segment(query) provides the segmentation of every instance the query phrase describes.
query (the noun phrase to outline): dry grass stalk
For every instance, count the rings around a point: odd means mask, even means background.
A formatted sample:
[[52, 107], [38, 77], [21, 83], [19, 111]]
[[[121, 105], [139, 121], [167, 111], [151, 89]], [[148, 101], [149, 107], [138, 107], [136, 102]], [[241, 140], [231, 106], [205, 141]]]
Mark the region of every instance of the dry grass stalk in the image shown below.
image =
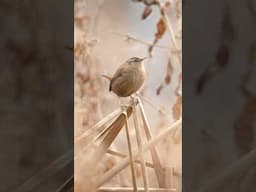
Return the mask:
[[[151, 149], [154, 146], [160, 141], [164, 138], [168, 136], [176, 127], [181, 126], [181, 119], [180, 119], [174, 123], [169, 127], [164, 130], [157, 136], [147, 143], [142, 147], [142, 152], [146, 152], [146, 151]], [[129, 159], [128, 157], [123, 160], [117, 165], [106, 173], [100, 178], [96, 184], [98, 187], [102, 185], [108, 181], [126, 167], [127, 167], [129, 163]], [[136, 159], [139, 154], [139, 153], [137, 150], [134, 155], [134, 156]]]
[[127, 114], [125, 114], [125, 126], [127, 141], [129, 153], [129, 157], [130, 161], [131, 170], [133, 185], [133, 190], [136, 192], [137, 192], [137, 183], [136, 181], [135, 170], [133, 156], [131, 143], [129, 129], [128, 125], [128, 121]]
[[135, 128], [136, 133], [136, 137], [138, 146], [140, 159], [141, 163], [141, 166], [143, 178], [145, 190], [147, 192], [149, 187], [148, 186], [148, 177], [146, 171], [145, 161], [144, 156], [142, 149], [143, 144], [142, 142], [141, 131], [139, 127], [138, 113], [136, 107], [136, 105], [131, 106], [133, 107], [133, 116]]
[[[177, 52], [179, 52], [176, 41], [174, 33], [168, 17], [166, 13], [164, 11], [163, 13], [163, 17], [165, 24], [166, 25], [171, 37], [172, 41], [173, 44]], [[181, 64], [181, 57], [179, 53], [178, 57], [179, 61], [179, 64]]]
[[87, 138], [100, 131], [101, 131], [103, 126], [109, 122], [121, 112], [121, 110], [120, 109], [116, 109], [116, 110], [112, 112], [112, 113], [108, 115], [97, 123], [92, 127], [91, 127], [88, 129], [86, 131], [76, 138], [75, 137], [75, 142], [78, 142], [82, 140], [82, 139], [86, 140], [86, 138]]
[[73, 189], [73, 184], [74, 186], [73, 182], [74, 176], [73, 175], [67, 179], [56, 191], [57, 192], [65, 192], [69, 190], [70, 188], [70, 190]]
[[131, 117], [130, 116], [132, 112], [132, 107], [130, 106], [128, 106], [125, 112], [125, 115], [124, 113], [120, 114], [117, 118], [109, 127], [109, 131], [103, 139], [101, 143], [100, 143], [98, 148], [95, 152], [94, 157], [95, 157], [95, 161], [98, 162], [103, 156], [107, 151], [107, 150], [114, 140], [120, 131], [123, 126], [124, 126], [126, 118], [126, 114], [127, 114], [127, 117]]
[[166, 109], [162, 106], [156, 106], [150, 99], [143, 95], [139, 94], [138, 94], [140, 98], [143, 98], [141, 99], [149, 104], [149, 106], [150, 106], [158, 112], [167, 117], [170, 117], [171, 119], [172, 115], [169, 115]]
[[[161, 4], [159, 0], [156, 0], [158, 6], [162, 16], [164, 22], [166, 27], [167, 27], [168, 32], [169, 31], [172, 42], [172, 43], [174, 46], [175, 50], [179, 51], [177, 46], [176, 39], [174, 34], [173, 29], [171, 25], [167, 14], [166, 15], [166, 11], [162, 9]], [[181, 57], [180, 53], [178, 57], [179, 61], [179, 64], [181, 64]]]
[[35, 190], [35, 187], [48, 179], [52, 176], [60, 171], [70, 163], [72, 163], [73, 157], [73, 150], [71, 150], [66, 153], [51, 163], [45, 168], [38, 172], [37, 173], [37, 174], [32, 177], [20, 186], [19, 187], [16, 191], [17, 192], [31, 191]]
[[[97, 190], [100, 192], [132, 192], [134, 191], [133, 188], [130, 188], [126, 187], [124, 188], [120, 187], [102, 187]], [[149, 192], [175, 192], [176, 190], [171, 188], [171, 189], [154, 188], [153, 188], [149, 188]], [[138, 192], [143, 192], [145, 191], [144, 188], [138, 188]]]
[[[110, 125], [109, 127], [109, 123], [114, 123], [115, 121], [115, 117], [119, 115], [120, 115], [121, 110], [119, 109], [116, 110], [108, 115], [100, 121], [94, 126], [80, 136], [75, 140], [75, 146], [76, 146], [75, 152], [75, 156], [76, 156], [82, 153], [82, 151], [84, 151], [89, 147], [95, 143], [96, 141], [97, 140], [107, 133], [111, 127]], [[81, 147], [76, 147], [78, 146], [80, 146]], [[76, 160], [76, 157], [75, 158]]]
[[[116, 157], [122, 158], [126, 158], [128, 156], [124, 154], [113, 150], [112, 149], [108, 149], [107, 152], [107, 153]], [[145, 162], [146, 167], [151, 168], [155, 169], [153, 168], [155, 168], [153, 163], [147, 162]], [[182, 174], [174, 169], [173, 170], [173, 176], [177, 176], [180, 177], [181, 175]], [[141, 160], [136, 159], [133, 161], [138, 164], [142, 163], [139, 161]], [[165, 167], [162, 169], [168, 169], [171, 167]]]
[[233, 179], [238, 177], [240, 176], [250, 168], [254, 166], [255, 166], [256, 158], [256, 149], [254, 149], [246, 155], [239, 160], [238, 160], [225, 170], [219, 175], [213, 179], [206, 185], [202, 187], [199, 191], [200, 192], [213, 192], [217, 191], [222, 187], [227, 186]]
[[[122, 158], [126, 158], [128, 156], [124, 154], [116, 151], [114, 151], [110, 149], [108, 149], [107, 153], [116, 157]], [[154, 168], [154, 165], [152, 163], [146, 162], [145, 161], [145, 165], [150, 168]], [[136, 163], [141, 164], [141, 161], [136, 159], [136, 160], [133, 161]]]
[[[164, 187], [164, 183], [162, 169], [161, 163], [155, 147], [153, 147], [149, 150], [151, 151], [151, 155], [154, 166], [155, 171], [157, 178], [159, 186], [160, 187]], [[138, 100], [141, 114], [143, 122], [144, 128], [144, 129], [146, 136], [146, 137], [149, 142], [152, 138], [151, 130], [150, 130], [148, 121], [146, 117], [145, 111], [141, 101], [139, 97], [138, 96]]]

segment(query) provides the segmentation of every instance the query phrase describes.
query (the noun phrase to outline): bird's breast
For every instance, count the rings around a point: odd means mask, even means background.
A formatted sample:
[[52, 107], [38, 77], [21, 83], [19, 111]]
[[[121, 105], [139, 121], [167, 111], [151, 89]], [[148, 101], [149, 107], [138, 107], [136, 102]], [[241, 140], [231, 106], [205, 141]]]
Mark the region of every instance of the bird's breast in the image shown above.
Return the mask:
[[125, 73], [121, 73], [123, 74], [117, 78], [113, 79], [112, 85], [111, 87], [113, 92], [115, 92], [118, 96], [122, 97], [126, 97], [131, 95], [140, 89], [140, 88], [143, 84], [145, 79], [145, 72], [144, 68], [128, 68], [130, 69], [126, 69]]

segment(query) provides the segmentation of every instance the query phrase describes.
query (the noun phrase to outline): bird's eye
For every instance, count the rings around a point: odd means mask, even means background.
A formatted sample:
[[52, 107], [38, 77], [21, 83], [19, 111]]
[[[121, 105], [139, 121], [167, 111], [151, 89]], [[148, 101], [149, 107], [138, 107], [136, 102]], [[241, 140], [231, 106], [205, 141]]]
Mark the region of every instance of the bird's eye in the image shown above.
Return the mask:
[[129, 58], [129, 62], [134, 63], [136, 63], [140, 61], [140, 59], [135, 57], [130, 59]]

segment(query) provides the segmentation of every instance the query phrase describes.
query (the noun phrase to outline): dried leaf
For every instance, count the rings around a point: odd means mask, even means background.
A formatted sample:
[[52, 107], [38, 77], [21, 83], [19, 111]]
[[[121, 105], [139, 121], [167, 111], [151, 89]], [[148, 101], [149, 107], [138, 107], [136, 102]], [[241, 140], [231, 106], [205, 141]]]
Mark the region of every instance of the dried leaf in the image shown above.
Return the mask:
[[165, 78], [165, 82], [167, 85], [171, 83], [171, 79], [173, 72], [173, 68], [170, 58], [167, 65], [167, 72]]
[[253, 147], [254, 141], [255, 143], [254, 129], [255, 127], [253, 122], [255, 122], [256, 108], [256, 100], [255, 98], [251, 98], [246, 101], [237, 119], [236, 118], [235, 129], [235, 142], [238, 152], [239, 150], [240, 155], [243, 155], [249, 152]]
[[182, 97], [180, 96], [178, 96], [175, 103], [172, 108], [173, 116], [174, 119], [177, 120], [180, 118], [181, 114], [181, 107]]
[[87, 75], [83, 74], [80, 72], [77, 73], [77, 78], [79, 78], [80, 79], [82, 84], [84, 84], [90, 80], [90, 77]]
[[218, 63], [219, 66], [224, 67], [225, 67], [228, 62], [229, 58], [229, 51], [227, 45], [223, 44], [219, 47], [219, 48], [216, 54], [216, 59]]
[[171, 74], [169, 73], [167, 73], [165, 77], [165, 82], [167, 85], [170, 84], [171, 80]]
[[75, 24], [76, 22], [77, 27], [82, 28], [84, 23], [84, 22], [89, 20], [89, 17], [87, 16], [77, 16], [74, 18]]
[[81, 47], [79, 44], [77, 44], [74, 49], [74, 54], [76, 58], [80, 55], [81, 55], [82, 52]]
[[155, 38], [153, 43], [151, 43], [153, 44], [148, 47], [148, 52], [150, 56], [152, 56], [152, 52], [154, 47], [156, 44], [158, 40], [159, 39]]
[[98, 42], [98, 40], [94, 39], [92, 41], [91, 39], [88, 43], [88, 47], [92, 48], [95, 47]]
[[179, 77], [179, 83], [183, 82], [182, 81], [182, 72], [180, 72]]
[[166, 26], [164, 21], [163, 18], [160, 18], [160, 19], [157, 24], [157, 33], [155, 35], [156, 39], [158, 39], [158, 40], [162, 37], [166, 30]]
[[66, 49], [70, 51], [74, 51], [74, 47], [72, 46], [65, 46], [65, 50]]
[[151, 56], [152, 50], [153, 52], [154, 45], [151, 45], [148, 47], [148, 51]]
[[175, 87], [175, 92], [176, 96], [180, 96], [182, 93], [180, 92], [182, 92], [181, 88], [182, 84], [182, 74], [180, 71], [178, 78], [178, 84], [176, 88]]
[[152, 10], [151, 6], [146, 6], [142, 15], [142, 20], [146, 19], [150, 14], [151, 14]]
[[157, 88], [156, 93], [157, 95], [161, 95], [160, 94], [163, 88], [163, 84], [162, 84]]
[[166, 9], [170, 7], [171, 3], [169, 0], [164, 3], [164, 8]]

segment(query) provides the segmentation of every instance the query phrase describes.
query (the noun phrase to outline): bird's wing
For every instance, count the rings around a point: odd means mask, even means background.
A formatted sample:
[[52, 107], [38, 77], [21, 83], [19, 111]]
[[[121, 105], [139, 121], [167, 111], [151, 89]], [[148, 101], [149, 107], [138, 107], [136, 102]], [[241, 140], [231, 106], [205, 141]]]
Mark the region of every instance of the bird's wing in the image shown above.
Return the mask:
[[109, 92], [110, 91], [112, 90], [112, 83], [117, 79], [124, 75], [126, 72], [126, 67], [124, 67], [123, 65], [119, 67], [113, 76], [110, 82]]

